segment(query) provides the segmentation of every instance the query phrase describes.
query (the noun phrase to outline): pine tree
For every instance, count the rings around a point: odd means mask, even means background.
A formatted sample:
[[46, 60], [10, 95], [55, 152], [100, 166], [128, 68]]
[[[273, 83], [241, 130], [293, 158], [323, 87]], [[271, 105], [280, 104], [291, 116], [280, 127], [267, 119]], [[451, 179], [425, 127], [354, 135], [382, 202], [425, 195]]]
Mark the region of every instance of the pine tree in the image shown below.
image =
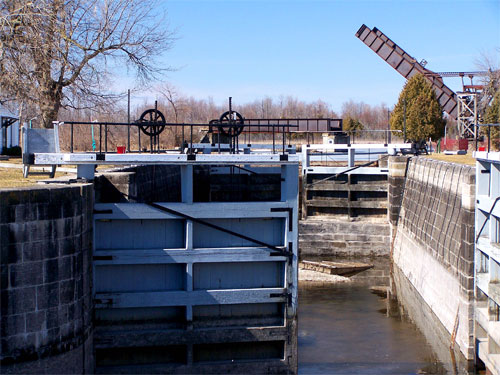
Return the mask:
[[351, 134], [357, 131], [363, 130], [364, 128], [363, 124], [358, 120], [350, 116], [347, 116], [347, 117], [343, 119], [343, 130]]
[[396, 130], [404, 131], [404, 124], [406, 116], [406, 139], [414, 141], [426, 140], [429, 138], [436, 140], [443, 136], [446, 122], [443, 116], [443, 112], [430, 83], [426, 79], [423, 75], [417, 74], [408, 80], [400, 94], [399, 99], [391, 115], [390, 121], [391, 129]]
[[[484, 122], [488, 124], [500, 124], [500, 91], [497, 91], [491, 104], [486, 110]], [[491, 127], [491, 137], [492, 143], [496, 149], [500, 148], [500, 127]], [[484, 133], [487, 134], [487, 129], [484, 129]]]

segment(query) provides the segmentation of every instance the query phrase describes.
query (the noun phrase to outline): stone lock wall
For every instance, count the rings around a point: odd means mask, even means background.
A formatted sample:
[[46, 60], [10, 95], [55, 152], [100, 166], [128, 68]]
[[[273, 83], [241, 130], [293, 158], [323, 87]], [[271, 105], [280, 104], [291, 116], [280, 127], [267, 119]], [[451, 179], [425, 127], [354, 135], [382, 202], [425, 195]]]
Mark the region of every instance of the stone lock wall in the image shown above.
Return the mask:
[[393, 226], [397, 225], [399, 218], [407, 172], [408, 164], [410, 157], [404, 156], [393, 156], [388, 158], [388, 167], [389, 171], [388, 178], [388, 199], [389, 203], [388, 212], [388, 221]]
[[467, 359], [473, 359], [473, 292], [474, 270], [474, 233], [475, 171], [474, 167], [436, 161], [424, 158], [413, 158], [409, 161], [399, 218], [397, 226], [393, 248], [393, 258], [395, 264], [407, 278], [441, 322]]
[[68, 373], [79, 374], [93, 372], [92, 326], [92, 241], [93, 185], [84, 185], [19, 188], [0, 191], [1, 304], [1, 373]]

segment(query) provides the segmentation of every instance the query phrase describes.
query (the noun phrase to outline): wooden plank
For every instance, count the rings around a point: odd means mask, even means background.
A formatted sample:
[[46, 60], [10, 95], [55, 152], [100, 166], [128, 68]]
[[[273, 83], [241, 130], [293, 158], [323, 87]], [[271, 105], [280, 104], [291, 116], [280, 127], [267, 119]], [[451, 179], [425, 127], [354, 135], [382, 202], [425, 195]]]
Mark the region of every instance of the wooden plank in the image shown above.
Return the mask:
[[199, 305], [234, 304], [243, 303], [261, 303], [282, 302], [286, 301], [286, 288], [254, 288], [250, 289], [210, 290], [199, 290], [190, 292], [186, 291], [144, 292], [128, 293], [124, 292], [120, 293], [96, 293], [95, 300], [96, 304], [96, 308], [115, 308], [148, 307]]
[[320, 261], [322, 262], [308, 261], [304, 260], [304, 261], [299, 262], [299, 268], [328, 274], [346, 276], [346, 277], [351, 276], [374, 267], [374, 265], [370, 264], [354, 262], [338, 262]]

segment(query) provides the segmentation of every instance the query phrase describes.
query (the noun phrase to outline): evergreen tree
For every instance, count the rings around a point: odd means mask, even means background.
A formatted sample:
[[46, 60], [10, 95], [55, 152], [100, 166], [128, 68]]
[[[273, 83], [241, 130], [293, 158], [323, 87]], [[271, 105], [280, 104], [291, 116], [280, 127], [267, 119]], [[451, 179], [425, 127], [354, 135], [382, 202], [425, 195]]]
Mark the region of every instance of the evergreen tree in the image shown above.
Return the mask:
[[[486, 110], [484, 122], [488, 124], [500, 124], [500, 91], [497, 91], [491, 104]], [[500, 149], [500, 131], [499, 127], [491, 127], [491, 137], [492, 143], [496, 149]], [[487, 129], [482, 130], [486, 136], [487, 134]]]
[[347, 116], [347, 117], [343, 119], [343, 130], [346, 132], [350, 133], [351, 135], [355, 132], [361, 130], [365, 129], [364, 128], [363, 124], [358, 120], [350, 116]]
[[390, 121], [391, 129], [404, 131], [404, 122], [406, 116], [406, 139], [414, 141], [426, 140], [429, 138], [436, 140], [443, 136], [446, 122], [443, 116], [443, 112], [430, 83], [426, 79], [423, 75], [417, 74], [408, 80], [400, 94], [399, 99], [391, 115]]

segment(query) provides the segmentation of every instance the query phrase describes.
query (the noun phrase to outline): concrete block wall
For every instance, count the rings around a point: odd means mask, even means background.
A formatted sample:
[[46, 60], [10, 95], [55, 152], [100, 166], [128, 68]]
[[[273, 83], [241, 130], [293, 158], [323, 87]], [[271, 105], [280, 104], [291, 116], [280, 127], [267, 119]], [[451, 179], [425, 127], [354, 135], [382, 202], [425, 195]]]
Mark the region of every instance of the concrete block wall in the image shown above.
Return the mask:
[[473, 291], [474, 229], [474, 203], [475, 171], [473, 167], [419, 158], [411, 160], [405, 189], [400, 218], [402, 227], [410, 233], [444, 266], [449, 269], [459, 278], [464, 291]]
[[409, 161], [400, 213], [393, 248], [394, 263], [408, 279], [439, 319], [467, 359], [473, 359], [473, 312], [474, 200], [475, 171], [473, 167], [436, 161], [424, 158], [413, 158]]
[[0, 226], [1, 274], [1, 373], [65, 373], [80, 374], [93, 372], [92, 328], [92, 239], [93, 187], [89, 184], [84, 185], [37, 187], [18, 189], [0, 189]]
[[336, 220], [315, 220], [310, 218], [299, 222], [299, 252], [301, 259], [308, 259], [311, 257], [363, 257], [388, 256], [390, 251], [390, 229], [389, 224], [385, 223], [357, 222], [352, 222]]
[[388, 159], [388, 167], [389, 171], [388, 176], [388, 197], [389, 205], [387, 211], [389, 223], [394, 226], [398, 223], [406, 178], [406, 174], [410, 157], [406, 156], [390, 156]]

